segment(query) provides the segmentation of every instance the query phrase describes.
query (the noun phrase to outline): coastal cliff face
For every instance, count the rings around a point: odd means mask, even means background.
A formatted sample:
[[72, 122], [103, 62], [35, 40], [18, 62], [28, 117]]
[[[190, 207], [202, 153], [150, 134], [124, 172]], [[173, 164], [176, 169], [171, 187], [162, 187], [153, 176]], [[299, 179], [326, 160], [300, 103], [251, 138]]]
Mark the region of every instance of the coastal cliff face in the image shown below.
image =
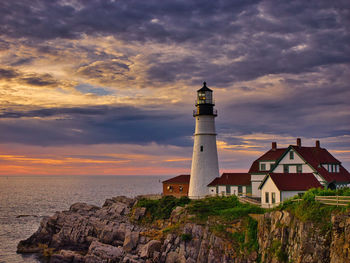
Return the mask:
[[349, 214], [333, 215], [332, 224], [327, 229], [310, 222], [303, 222], [287, 211], [276, 211], [260, 215], [252, 215], [258, 222], [256, 238], [260, 247], [254, 249], [244, 246], [249, 238], [244, 229], [246, 225], [243, 220], [235, 220], [225, 231], [230, 233], [229, 237], [215, 230], [215, 221], [209, 220], [204, 224], [192, 221], [193, 215], [187, 213], [185, 208], [179, 207], [175, 208], [168, 220], [159, 220], [147, 225], [141, 223], [147, 216], [146, 208], [134, 206], [137, 200], [124, 197], [117, 197], [106, 201], [102, 208], [81, 203], [73, 204], [68, 211], [58, 212], [48, 218], [43, 219], [38, 230], [29, 238], [20, 242], [18, 246], [18, 253], [42, 253], [50, 258], [50, 263], [61, 262], [86, 262], [90, 263], [99, 262], [123, 262], [127, 263], [146, 262], [184, 263], [231, 262], [350, 262], [350, 219]]
[[350, 218], [348, 214], [333, 215], [330, 224], [324, 224], [320, 225], [312, 222], [304, 222], [300, 220], [287, 211], [274, 211], [260, 216], [258, 220], [258, 238], [262, 263], [263, 262], [314, 262], [323, 263], [350, 262]]

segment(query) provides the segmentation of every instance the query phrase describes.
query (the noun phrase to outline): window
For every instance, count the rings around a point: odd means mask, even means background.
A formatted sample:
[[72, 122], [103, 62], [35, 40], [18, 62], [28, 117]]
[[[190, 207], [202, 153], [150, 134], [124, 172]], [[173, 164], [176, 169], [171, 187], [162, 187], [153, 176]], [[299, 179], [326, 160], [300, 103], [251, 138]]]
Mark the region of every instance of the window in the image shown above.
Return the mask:
[[229, 185], [226, 185], [226, 193], [229, 194], [232, 192], [229, 190], [231, 190]]
[[299, 163], [296, 167], [296, 172], [298, 173], [302, 173], [302, 165], [300, 164]]
[[337, 163], [336, 167], [336, 171], [338, 174], [339, 170], [339, 165]]
[[270, 171], [271, 171], [274, 165], [274, 163], [270, 163]]
[[173, 190], [173, 186], [169, 186], [171, 185], [167, 186], [167, 190], [170, 192], [174, 191]]
[[290, 151], [289, 154], [291, 160], [295, 159], [294, 158], [294, 152]]
[[277, 193], [273, 192], [271, 194], [271, 200], [273, 204], [276, 203], [276, 194]]
[[266, 164], [265, 163], [261, 163], [260, 166], [260, 170], [262, 171], [266, 171]]
[[269, 192], [265, 192], [265, 203], [269, 203]]
[[203, 152], [203, 148], [205, 147], [201, 146], [200, 147], [200, 151]]
[[289, 165], [285, 164], [283, 166], [283, 172], [285, 173], [289, 173]]
[[179, 186], [179, 191], [182, 192], [183, 190], [183, 186]]
[[242, 192], [242, 186], [238, 186], [238, 194], [242, 194], [243, 190]]

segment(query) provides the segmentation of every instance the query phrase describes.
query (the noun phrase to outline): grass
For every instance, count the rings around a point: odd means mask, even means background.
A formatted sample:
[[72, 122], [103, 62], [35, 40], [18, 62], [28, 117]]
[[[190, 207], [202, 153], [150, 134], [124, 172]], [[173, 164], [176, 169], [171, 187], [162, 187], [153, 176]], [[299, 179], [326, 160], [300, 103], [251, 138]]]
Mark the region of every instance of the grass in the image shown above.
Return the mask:
[[228, 197], [211, 197], [203, 199], [197, 200], [192, 200], [187, 208], [190, 214], [195, 215], [195, 219], [199, 222], [206, 222], [210, 216], [215, 216], [219, 220], [225, 222], [229, 222], [241, 218], [248, 216], [248, 214], [252, 213], [256, 213], [260, 214], [265, 212], [265, 210], [256, 206], [247, 204], [243, 204], [239, 202], [237, 196], [230, 196]]
[[184, 206], [190, 202], [190, 199], [187, 197], [176, 198], [172, 196], [165, 196], [158, 200], [152, 200], [144, 198], [139, 200], [136, 206], [139, 207], [145, 207], [147, 210], [148, 217], [147, 217], [149, 222], [153, 222], [154, 220], [161, 219], [168, 219], [170, 216], [173, 209], [178, 206]]

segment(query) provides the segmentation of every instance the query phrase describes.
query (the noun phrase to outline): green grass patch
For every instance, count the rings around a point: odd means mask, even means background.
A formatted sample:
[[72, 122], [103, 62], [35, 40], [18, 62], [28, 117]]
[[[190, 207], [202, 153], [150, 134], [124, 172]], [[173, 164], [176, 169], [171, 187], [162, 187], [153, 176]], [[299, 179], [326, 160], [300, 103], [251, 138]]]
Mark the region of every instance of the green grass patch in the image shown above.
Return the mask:
[[144, 198], [139, 200], [136, 206], [139, 207], [146, 207], [149, 221], [151, 222], [158, 219], [168, 219], [170, 216], [173, 209], [178, 206], [184, 206], [189, 203], [190, 203], [190, 199], [187, 197], [176, 198], [172, 196], [165, 196], [158, 200], [152, 200]]
[[190, 214], [195, 214], [197, 221], [206, 222], [209, 216], [215, 216], [222, 221], [230, 222], [236, 219], [245, 217], [251, 213], [256, 213], [260, 214], [265, 212], [265, 210], [256, 206], [247, 204], [243, 204], [239, 202], [237, 196], [231, 196], [227, 197], [211, 197], [203, 199], [198, 200], [194, 200], [189, 204], [187, 208]]

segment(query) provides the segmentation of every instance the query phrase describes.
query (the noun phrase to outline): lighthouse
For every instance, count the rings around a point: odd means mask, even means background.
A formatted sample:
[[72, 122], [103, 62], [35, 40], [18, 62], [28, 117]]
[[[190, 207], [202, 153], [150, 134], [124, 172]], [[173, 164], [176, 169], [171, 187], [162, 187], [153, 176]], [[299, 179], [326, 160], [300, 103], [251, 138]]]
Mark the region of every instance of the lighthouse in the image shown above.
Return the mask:
[[216, 142], [215, 119], [217, 113], [214, 108], [213, 91], [206, 86], [206, 82], [204, 82], [202, 88], [197, 91], [197, 97], [195, 105], [196, 109], [193, 113], [196, 123], [195, 128], [193, 153], [189, 189], [189, 197], [193, 199], [197, 198], [201, 198], [209, 194], [207, 185], [219, 176], [218, 158]]

